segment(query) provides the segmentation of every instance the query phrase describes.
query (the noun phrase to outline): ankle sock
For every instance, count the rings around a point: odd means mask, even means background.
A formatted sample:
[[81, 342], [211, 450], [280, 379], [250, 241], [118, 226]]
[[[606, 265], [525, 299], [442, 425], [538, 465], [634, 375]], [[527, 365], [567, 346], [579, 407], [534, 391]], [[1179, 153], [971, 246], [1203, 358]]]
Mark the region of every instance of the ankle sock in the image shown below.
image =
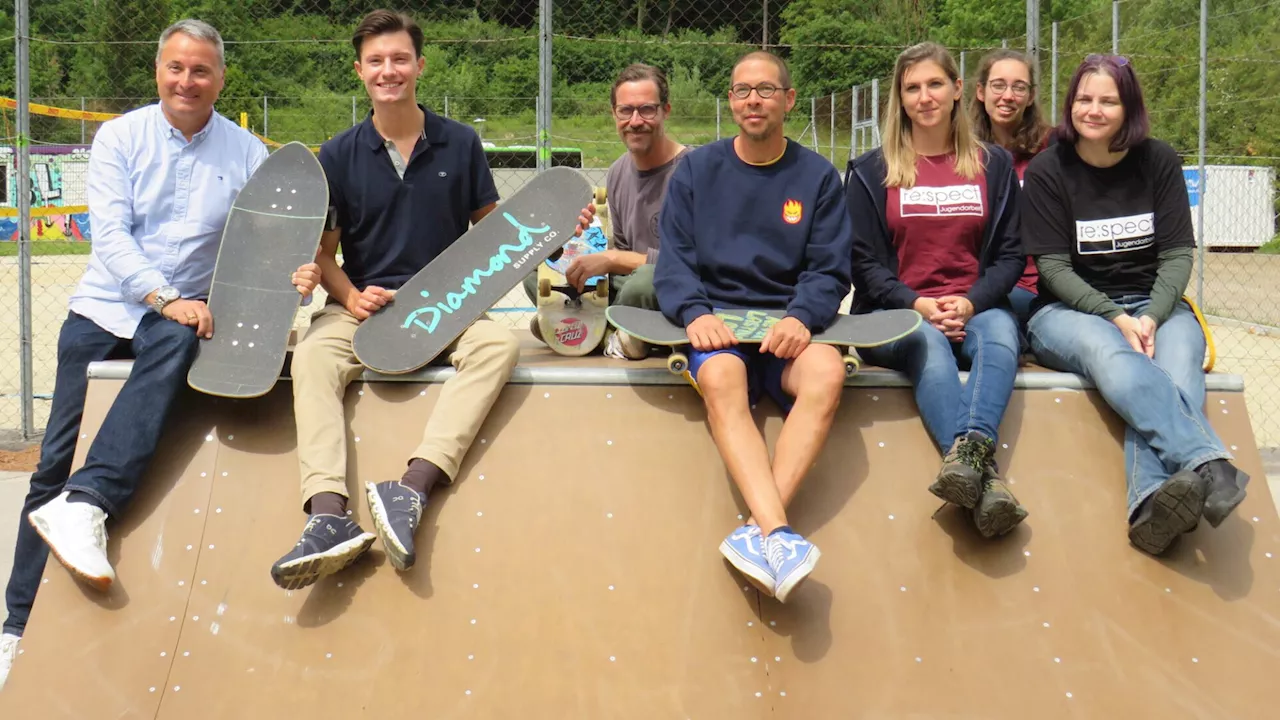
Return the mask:
[[444, 471], [429, 461], [419, 458], [414, 458], [409, 464], [407, 469], [401, 479], [402, 483], [409, 487], [426, 496], [436, 483], [448, 483], [448, 476]]
[[314, 515], [325, 514], [345, 517], [346, 511], [346, 498], [338, 493], [330, 492], [321, 492], [311, 498], [310, 503], [309, 514]]

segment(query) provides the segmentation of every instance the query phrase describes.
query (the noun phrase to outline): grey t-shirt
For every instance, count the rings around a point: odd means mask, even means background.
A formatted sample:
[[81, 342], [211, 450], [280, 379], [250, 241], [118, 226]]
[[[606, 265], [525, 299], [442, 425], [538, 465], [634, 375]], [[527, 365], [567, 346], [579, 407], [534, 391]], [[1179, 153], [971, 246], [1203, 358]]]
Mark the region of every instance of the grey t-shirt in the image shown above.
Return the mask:
[[672, 160], [662, 166], [644, 171], [637, 170], [630, 152], [625, 153], [612, 164], [607, 174], [606, 185], [614, 245], [616, 249], [646, 254], [648, 264], [656, 263], [660, 242], [658, 230], [658, 219], [669, 178], [680, 161], [688, 152], [688, 148], [683, 148]]

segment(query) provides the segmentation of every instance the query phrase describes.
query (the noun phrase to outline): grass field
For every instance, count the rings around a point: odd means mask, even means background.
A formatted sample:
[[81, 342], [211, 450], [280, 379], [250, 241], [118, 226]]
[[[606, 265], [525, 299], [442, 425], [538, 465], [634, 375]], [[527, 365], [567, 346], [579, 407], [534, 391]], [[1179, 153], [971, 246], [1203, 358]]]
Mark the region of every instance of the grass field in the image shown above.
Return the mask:
[[[91, 244], [87, 242], [61, 241], [34, 241], [31, 246], [33, 256], [87, 255], [91, 253]], [[0, 257], [17, 257], [19, 248], [17, 242], [0, 242]]]

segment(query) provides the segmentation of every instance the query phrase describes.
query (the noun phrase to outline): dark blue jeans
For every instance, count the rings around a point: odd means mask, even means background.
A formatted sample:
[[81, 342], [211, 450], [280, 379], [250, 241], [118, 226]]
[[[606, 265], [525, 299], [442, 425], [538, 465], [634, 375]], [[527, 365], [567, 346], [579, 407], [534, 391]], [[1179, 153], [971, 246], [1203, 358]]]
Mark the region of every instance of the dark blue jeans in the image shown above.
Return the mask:
[[[157, 447], [167, 415], [186, 386], [186, 373], [195, 357], [198, 342], [194, 330], [149, 312], [143, 319], [132, 340], [118, 338], [82, 316], [70, 312], [60, 331], [54, 396], [37, 469], [33, 474], [19, 521], [12, 573], [5, 593], [9, 613], [2, 630], [20, 635], [25, 628], [48, 555], [48, 548], [29, 523], [28, 515], [68, 489], [90, 496], [109, 516], [118, 517], [126, 508]], [[87, 453], [84, 465], [73, 475], [69, 475], [80, 429], [88, 383], [87, 368], [91, 362], [130, 357], [135, 358], [134, 368], [113, 403]]]
[[[913, 384], [915, 399], [925, 427], [944, 454], [958, 437], [975, 430], [994, 440], [998, 440], [998, 429], [1012, 394], [1016, 377], [1019, 343], [1017, 322], [1010, 310], [993, 308], [977, 314], [966, 324], [966, 337], [962, 343], [952, 343], [937, 329], [926, 322], [905, 338], [879, 347], [858, 349], [858, 353], [866, 362], [906, 373]], [[963, 368], [970, 370], [968, 380], [962, 385], [958, 373]]]

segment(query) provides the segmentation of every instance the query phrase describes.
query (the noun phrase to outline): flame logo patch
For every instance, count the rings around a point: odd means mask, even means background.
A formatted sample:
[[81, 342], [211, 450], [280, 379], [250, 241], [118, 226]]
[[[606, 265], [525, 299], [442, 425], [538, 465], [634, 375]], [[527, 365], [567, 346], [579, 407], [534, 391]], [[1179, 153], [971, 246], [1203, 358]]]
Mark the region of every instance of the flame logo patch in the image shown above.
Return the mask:
[[789, 199], [783, 204], [782, 215], [784, 222], [791, 224], [796, 224], [800, 222], [802, 218], [803, 208], [802, 204], [798, 201], [793, 199]]

